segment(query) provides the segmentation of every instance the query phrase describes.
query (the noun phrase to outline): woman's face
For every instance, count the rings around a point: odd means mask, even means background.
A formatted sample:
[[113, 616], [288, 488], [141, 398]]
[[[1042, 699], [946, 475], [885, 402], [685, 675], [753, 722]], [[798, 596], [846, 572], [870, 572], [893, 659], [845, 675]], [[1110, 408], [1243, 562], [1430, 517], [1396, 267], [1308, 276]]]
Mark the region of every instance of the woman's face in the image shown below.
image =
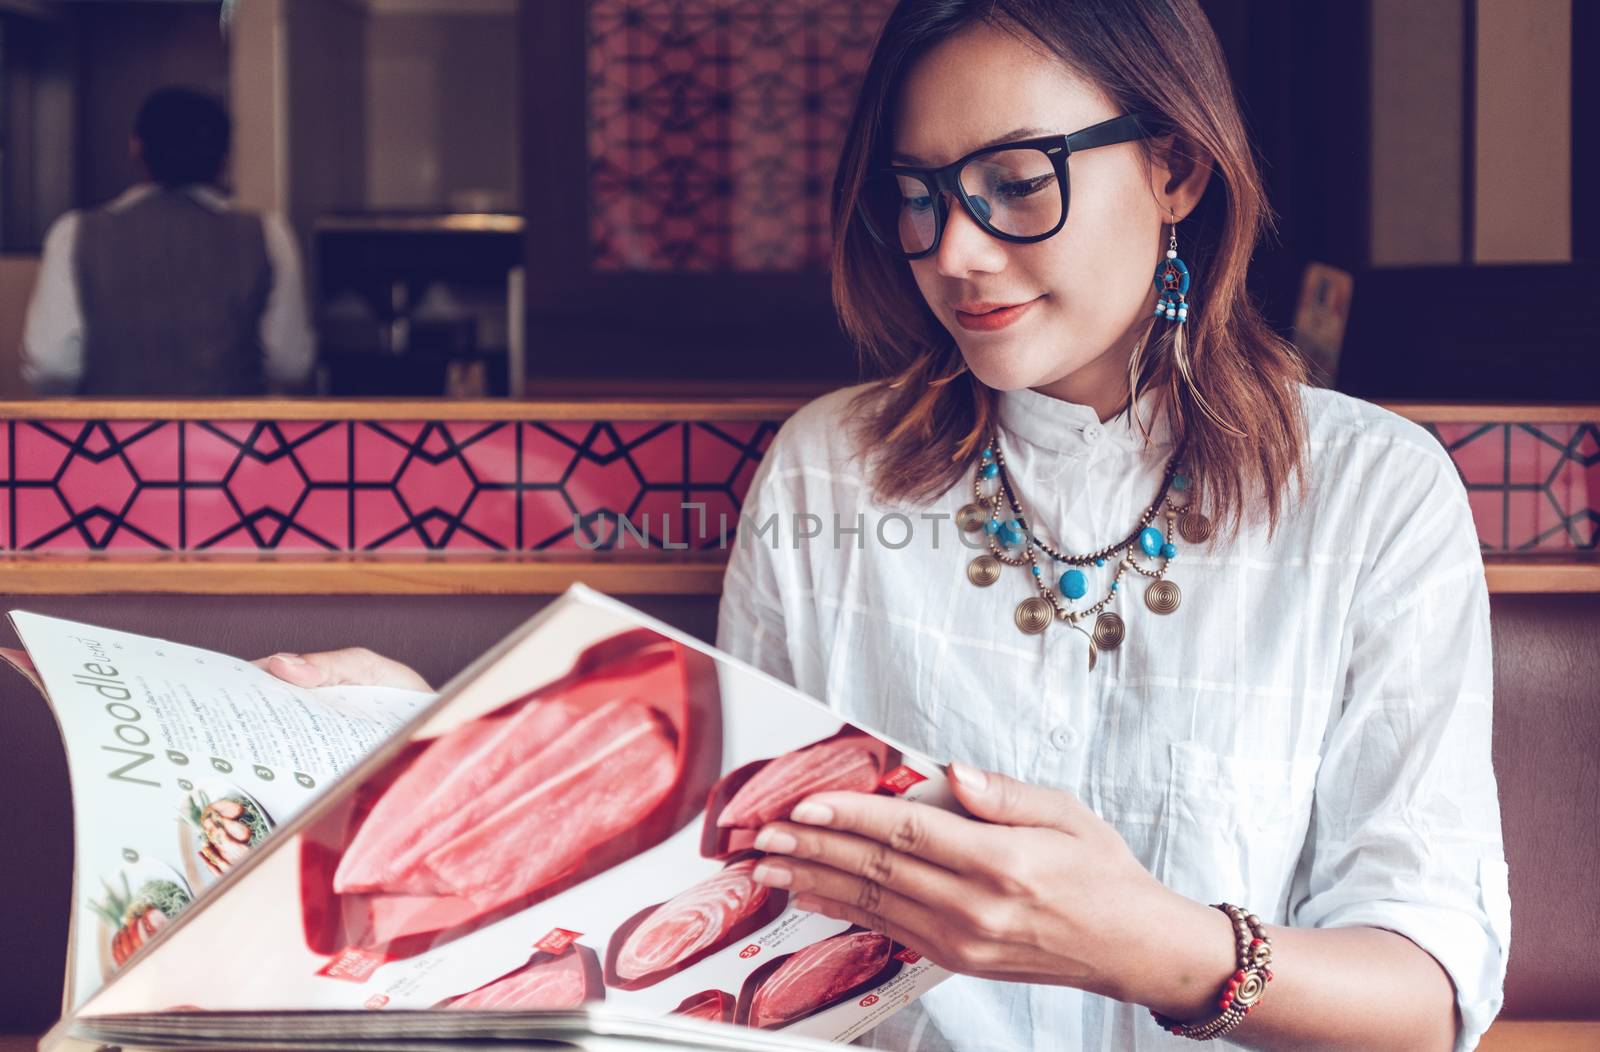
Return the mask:
[[[1066, 223], [1053, 237], [1029, 245], [1003, 242], [980, 228], [953, 198], [937, 251], [909, 264], [926, 302], [955, 339], [972, 373], [987, 386], [1002, 390], [1030, 387], [1109, 411], [1123, 396], [1127, 359], [1137, 332], [1153, 310], [1155, 268], [1165, 249], [1167, 195], [1159, 197], [1152, 185], [1165, 189], [1165, 175], [1153, 177], [1136, 142], [1087, 150], [1070, 157], [1070, 201]], [[943, 165], [992, 142], [1073, 132], [1121, 114], [1108, 98], [1042, 49], [1000, 30], [980, 24], [934, 47], [913, 66], [902, 86], [894, 119], [893, 149], [900, 163]], [[1026, 309], [986, 319], [976, 318], [970, 310], [1023, 304]]]

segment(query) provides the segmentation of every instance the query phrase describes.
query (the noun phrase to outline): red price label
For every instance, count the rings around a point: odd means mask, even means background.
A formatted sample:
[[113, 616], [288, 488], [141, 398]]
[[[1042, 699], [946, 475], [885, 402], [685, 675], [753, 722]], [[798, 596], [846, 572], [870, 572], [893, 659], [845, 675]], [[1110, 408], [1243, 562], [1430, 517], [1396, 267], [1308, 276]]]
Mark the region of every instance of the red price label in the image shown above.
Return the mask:
[[363, 1007], [369, 1010], [377, 1010], [386, 1006], [389, 1002], [389, 996], [382, 994], [376, 994], [368, 998]]
[[576, 939], [580, 937], [582, 933], [559, 928], [554, 928], [534, 944], [536, 949], [543, 952], [553, 954], [559, 954], [567, 950]]
[[316, 974], [338, 980], [353, 982], [365, 982], [386, 960], [383, 954], [355, 947], [348, 947], [329, 960]]
[[757, 944], [749, 944], [738, 953], [741, 958], [746, 959], [753, 957], [760, 952], [760, 946]]
[[898, 794], [902, 793], [921, 781], [926, 780], [925, 776], [904, 765], [900, 765], [884, 775], [879, 784], [879, 788], [887, 788]]
[[861, 1007], [869, 1007], [875, 1004], [879, 1001], [879, 997], [875, 994], [868, 994], [858, 1002]]
[[921, 955], [915, 950], [905, 949], [895, 954], [896, 959], [908, 964], [913, 964], [917, 962], [921, 959]]

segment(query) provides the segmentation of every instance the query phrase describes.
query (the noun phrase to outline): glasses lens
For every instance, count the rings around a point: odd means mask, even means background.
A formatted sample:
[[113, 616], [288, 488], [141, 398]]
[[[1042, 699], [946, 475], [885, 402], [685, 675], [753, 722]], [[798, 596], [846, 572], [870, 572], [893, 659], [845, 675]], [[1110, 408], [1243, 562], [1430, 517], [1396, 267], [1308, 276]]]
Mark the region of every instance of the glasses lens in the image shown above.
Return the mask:
[[994, 229], [1005, 234], [1022, 237], [1041, 235], [1050, 232], [1061, 221], [1063, 203], [1061, 190], [1052, 160], [1041, 150], [1031, 148], [999, 151], [978, 157], [961, 169], [960, 182], [975, 212]]
[[863, 202], [866, 215], [874, 233], [887, 245], [900, 247], [904, 253], [913, 254], [925, 251], [933, 244], [936, 226], [934, 194], [920, 177], [884, 172], [869, 177], [863, 185]]

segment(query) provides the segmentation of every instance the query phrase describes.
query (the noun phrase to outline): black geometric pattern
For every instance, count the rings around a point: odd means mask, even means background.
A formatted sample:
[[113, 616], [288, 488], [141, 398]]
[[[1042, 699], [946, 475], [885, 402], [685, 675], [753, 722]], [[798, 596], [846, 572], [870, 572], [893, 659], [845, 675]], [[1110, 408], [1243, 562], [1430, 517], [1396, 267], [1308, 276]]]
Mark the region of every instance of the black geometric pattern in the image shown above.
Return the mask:
[[605, 549], [629, 546], [715, 548], [736, 530], [739, 504], [779, 422], [560, 422], [186, 421], [11, 421], [0, 422], [0, 546], [7, 550], [212, 550], [431, 551]]
[[1561, 424], [1492, 423], [1488, 424], [1428, 424], [1423, 425], [1445, 446], [1465, 483], [1484, 552], [1527, 552], [1543, 550], [1596, 550], [1600, 545], [1600, 430], [1595, 423]]

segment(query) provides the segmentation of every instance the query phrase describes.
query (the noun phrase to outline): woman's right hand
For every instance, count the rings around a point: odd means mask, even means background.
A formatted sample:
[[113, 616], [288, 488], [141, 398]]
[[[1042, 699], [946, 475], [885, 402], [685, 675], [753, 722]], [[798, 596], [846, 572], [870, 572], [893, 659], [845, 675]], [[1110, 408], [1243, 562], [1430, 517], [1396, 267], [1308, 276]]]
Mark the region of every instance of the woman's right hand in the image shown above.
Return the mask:
[[360, 646], [331, 651], [310, 653], [279, 653], [251, 662], [277, 677], [297, 686], [312, 687], [345, 685], [394, 687], [426, 692], [433, 690], [419, 674], [407, 666]]

